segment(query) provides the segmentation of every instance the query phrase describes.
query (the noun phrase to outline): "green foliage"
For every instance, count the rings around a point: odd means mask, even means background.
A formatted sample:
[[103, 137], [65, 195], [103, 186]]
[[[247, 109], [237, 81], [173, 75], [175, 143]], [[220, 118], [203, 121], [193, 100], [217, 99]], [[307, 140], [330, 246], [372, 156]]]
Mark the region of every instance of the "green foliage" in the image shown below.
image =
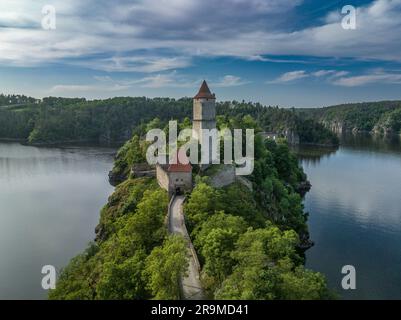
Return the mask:
[[[299, 185], [306, 181], [306, 176], [285, 141], [263, 140], [258, 134], [255, 139], [255, 169], [253, 174], [247, 177], [252, 185], [252, 190], [238, 181], [221, 189], [210, 186], [206, 170], [205, 177], [196, 177], [196, 186], [185, 202], [184, 209], [187, 225], [201, 264], [203, 285], [213, 297], [221, 299], [324, 299], [330, 297], [324, 277], [303, 267], [303, 260], [299, 254], [300, 239], [307, 237], [306, 215], [303, 210], [302, 199], [298, 191]], [[48, 297], [55, 299], [180, 299], [179, 280], [187, 269], [187, 242], [180, 236], [168, 236], [165, 222], [168, 203], [167, 193], [159, 188], [154, 178], [130, 179], [128, 173], [133, 164], [143, 161], [145, 145], [139, 135], [135, 135], [118, 151], [113, 172], [121, 175], [122, 180], [102, 211], [100, 222], [97, 228], [97, 243], [91, 245], [85, 253], [75, 257], [62, 272], [56, 289]], [[248, 115], [238, 115], [232, 118], [218, 118], [221, 126], [252, 127], [260, 131], [259, 122]], [[155, 119], [148, 124], [142, 123], [139, 128], [152, 128], [161, 124], [161, 120]], [[186, 127], [190, 122], [184, 119], [180, 126]]]
[[113, 194], [109, 197], [107, 205], [101, 210], [100, 221], [96, 229], [97, 239], [101, 241], [107, 239], [109, 235], [115, 232], [117, 228], [115, 224], [119, 217], [135, 212], [138, 204], [142, 199], [145, 191], [156, 188], [156, 182], [154, 179], [146, 178], [140, 178], [138, 179], [129, 179], [118, 185]]
[[193, 229], [194, 226], [207, 219], [208, 216], [212, 215], [215, 211], [215, 206], [217, 202], [217, 191], [213, 188], [205, 183], [199, 183], [196, 187], [192, 192], [190, 196], [190, 200], [186, 202], [185, 207], [185, 212], [188, 223], [189, 229]]
[[0, 94], [0, 107], [3, 106], [11, 106], [15, 105], [28, 104], [35, 103], [36, 101], [36, 99], [22, 95], [8, 95]]
[[274, 107], [265, 107], [258, 103], [249, 103], [233, 101], [234, 102], [224, 102], [219, 106], [218, 111], [219, 116], [217, 120], [219, 128], [227, 127], [244, 128], [253, 128], [257, 131], [262, 131], [278, 133], [284, 136], [289, 132], [299, 135], [300, 143], [338, 145], [338, 138], [332, 132], [316, 121], [300, 116], [300, 113], [295, 111], [295, 109], [290, 109]]
[[115, 194], [109, 199], [109, 203], [103, 210], [101, 223], [108, 232], [95, 244], [91, 244], [85, 252], [71, 260], [68, 266], [63, 269], [58, 280], [56, 289], [50, 292], [49, 299], [143, 299], [152, 297], [152, 292], [147, 286], [148, 281], [147, 266], [145, 262], [148, 256], [154, 249], [163, 244], [167, 232], [164, 220], [167, 213], [168, 199], [166, 192], [158, 188], [148, 179], [139, 179], [121, 184], [117, 189]]
[[[72, 99], [51, 97], [45, 98], [39, 103], [34, 99], [21, 96], [16, 96], [10, 100], [8, 96], [0, 96], [0, 103], [8, 105], [10, 101], [18, 103], [14, 106], [0, 108], [0, 123], [6, 124], [4, 129], [0, 124], [0, 137], [26, 139], [33, 143], [76, 142], [118, 143], [131, 138], [133, 134], [141, 136], [149, 129], [158, 128], [163, 129], [171, 118], [181, 121], [179, 129], [191, 127], [192, 99], [185, 98], [177, 100], [168, 98], [120, 97], [111, 99], [87, 101], [81, 98]], [[335, 143], [335, 136], [322, 126], [311, 120], [307, 121], [292, 109], [280, 109], [276, 107], [265, 107], [258, 103], [223, 102], [217, 104], [218, 122], [219, 127], [242, 128], [253, 128], [259, 131], [270, 131], [284, 134], [289, 131], [297, 133], [300, 137], [301, 142], [312, 143]]]
[[129, 300], [140, 299], [146, 296], [145, 283], [142, 274], [144, 272], [146, 255], [142, 250], [137, 250], [133, 256], [126, 259], [120, 264], [113, 262], [107, 262], [103, 264], [103, 271], [97, 285], [97, 298], [103, 300]]
[[206, 274], [211, 277], [214, 277], [218, 283], [221, 283], [226, 276], [231, 273], [234, 262], [231, 258], [231, 253], [234, 248], [238, 235], [231, 230], [220, 228], [213, 228], [203, 240], [201, 253], [204, 258], [205, 262], [203, 269]]
[[[340, 105], [316, 109], [300, 109], [299, 111], [302, 117], [310, 118], [312, 120], [324, 123], [330, 126], [341, 125], [345, 130], [370, 131], [386, 131], [387, 128], [392, 128], [393, 133], [399, 133], [401, 120], [397, 115], [397, 110], [401, 110], [401, 101], [381, 101], [379, 102], [372, 102], [349, 104]], [[395, 112], [394, 123], [386, 123], [386, 120], [392, 117], [392, 112]]]
[[400, 108], [395, 110], [391, 112], [388, 112], [384, 114], [376, 125], [376, 130], [382, 133], [401, 133], [401, 105]]
[[307, 226], [306, 224], [307, 216], [303, 211], [302, 199], [298, 193], [296, 192], [301, 184], [306, 181], [306, 177], [296, 158], [290, 151], [284, 140], [276, 142], [270, 140], [262, 141], [258, 136], [255, 141], [255, 168], [251, 178], [254, 183], [254, 195], [258, 203], [264, 208], [270, 220], [279, 226], [284, 229], [292, 229], [301, 234], [307, 234]]
[[229, 231], [233, 233], [238, 235], [244, 233], [248, 226], [244, 219], [240, 217], [227, 214], [223, 211], [221, 211], [211, 216], [200, 224], [196, 230], [192, 233], [194, 240], [193, 242], [195, 246], [200, 249], [206, 238], [211, 231], [216, 228]]
[[129, 175], [133, 164], [146, 162], [146, 153], [148, 145], [145, 141], [141, 140], [138, 135], [134, 135], [131, 139], [126, 142], [119, 150], [117, 154], [111, 174], [110, 179], [114, 186], [115, 185], [125, 180]]
[[71, 260], [67, 267], [64, 268], [61, 273], [58, 280], [56, 289], [49, 292], [49, 299], [58, 300], [90, 300], [95, 299], [96, 295], [95, 278], [96, 262], [94, 258], [98, 251], [98, 248], [96, 244], [90, 244], [88, 248], [84, 253], [77, 256]]
[[148, 252], [162, 241], [166, 234], [166, 228], [164, 228], [164, 220], [167, 212], [168, 202], [168, 198], [167, 194], [164, 190], [158, 189], [154, 191], [149, 190], [145, 192], [141, 201], [137, 207], [136, 213], [128, 218], [124, 223], [124, 227], [119, 231], [119, 236], [123, 238], [129, 238], [131, 242], [134, 246], [144, 248]]
[[292, 231], [281, 232], [277, 227], [267, 226], [266, 228], [256, 230], [250, 229], [240, 237], [232, 254], [237, 263], [232, 274], [227, 277], [220, 288], [216, 292], [216, 299], [260, 299], [264, 300], [281, 299], [324, 299], [329, 298], [326, 282], [321, 274], [307, 270], [301, 265], [294, 264], [294, 261], [301, 260], [297, 256], [295, 249], [295, 245], [298, 241], [297, 235]]
[[155, 299], [167, 300], [178, 299], [180, 298], [180, 294], [179, 281], [180, 277], [184, 275], [188, 267], [187, 256], [187, 245], [185, 240], [181, 236], [175, 235], [167, 238], [161, 247], [154, 248], [146, 260], [146, 267], [144, 273], [148, 283], [147, 286]]
[[197, 179], [197, 185], [189, 196], [184, 208], [191, 234], [202, 268], [202, 278], [204, 287], [217, 299], [327, 299], [329, 295], [324, 277], [320, 274], [305, 269], [302, 265], [303, 259], [298, 253], [301, 239], [307, 238], [308, 232], [306, 222], [307, 215], [303, 211], [302, 199], [297, 190], [300, 184], [306, 181], [306, 177], [296, 158], [290, 151], [285, 141], [264, 140], [259, 136], [255, 138], [255, 171], [249, 178], [253, 183], [253, 192], [241, 184], [235, 183], [223, 188], [216, 189], [209, 185], [207, 179]]

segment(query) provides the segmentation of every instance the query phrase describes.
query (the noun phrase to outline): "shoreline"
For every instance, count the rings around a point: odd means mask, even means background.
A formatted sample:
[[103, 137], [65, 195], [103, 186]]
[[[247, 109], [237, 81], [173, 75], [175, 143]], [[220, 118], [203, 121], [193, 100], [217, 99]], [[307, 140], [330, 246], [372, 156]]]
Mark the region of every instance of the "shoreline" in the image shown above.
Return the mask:
[[43, 147], [63, 147], [67, 146], [76, 147], [95, 147], [114, 148], [118, 149], [125, 143], [123, 142], [102, 143], [97, 141], [91, 140], [70, 140], [50, 142], [36, 142], [32, 143], [27, 141], [26, 139], [8, 138], [0, 138], [0, 142], [19, 143], [24, 146]]

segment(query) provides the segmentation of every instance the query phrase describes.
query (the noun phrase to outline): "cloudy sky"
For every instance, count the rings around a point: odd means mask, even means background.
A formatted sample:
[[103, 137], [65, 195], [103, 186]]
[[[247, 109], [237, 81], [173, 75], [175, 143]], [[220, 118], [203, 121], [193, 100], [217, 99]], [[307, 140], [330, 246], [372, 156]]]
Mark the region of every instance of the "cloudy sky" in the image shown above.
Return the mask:
[[[324, 0], [83, 0], [0, 0], [0, 93], [21, 93], [37, 97], [56, 96], [99, 98], [118, 96], [163, 96], [178, 97], [194, 95], [202, 79], [207, 79], [212, 89], [220, 100], [246, 100], [287, 107], [314, 107], [347, 102], [392, 99], [401, 99], [401, 0]], [[356, 30], [342, 28], [343, 15], [341, 11], [344, 5], [353, 5], [356, 9]], [[47, 4], [54, 7], [56, 14], [56, 28], [48, 30], [48, 16], [43, 9]]]

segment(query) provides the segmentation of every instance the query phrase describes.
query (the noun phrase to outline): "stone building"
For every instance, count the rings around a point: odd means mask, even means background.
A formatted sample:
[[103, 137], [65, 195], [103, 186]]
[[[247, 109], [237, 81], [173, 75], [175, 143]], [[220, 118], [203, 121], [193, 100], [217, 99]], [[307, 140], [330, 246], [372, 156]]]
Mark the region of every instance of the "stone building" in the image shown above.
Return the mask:
[[156, 176], [160, 187], [168, 191], [170, 197], [176, 194], [182, 194], [187, 191], [191, 191], [193, 186], [192, 177], [192, 166], [190, 163], [184, 164], [182, 162], [181, 164], [177, 156], [177, 164], [170, 164], [162, 165], [158, 164], [156, 167]]
[[210, 130], [216, 128], [216, 99], [215, 94], [211, 93], [206, 81], [204, 80], [198, 93], [193, 100], [193, 130], [194, 138], [198, 139], [199, 143], [202, 144], [202, 129], [206, 129]]
[[[180, 194], [192, 190], [193, 183], [192, 180], [192, 165], [186, 160], [186, 164], [181, 163], [178, 156], [174, 164], [161, 165], [161, 164], [156, 165], [156, 175], [158, 183], [163, 189], [167, 190], [170, 197], [175, 194]], [[198, 93], [194, 98], [193, 107], [193, 137], [202, 145], [202, 129], [216, 129], [216, 96], [211, 93], [206, 81], [203, 81]], [[210, 164], [212, 159], [212, 152], [211, 151], [212, 145], [210, 142], [209, 146]]]
[[[211, 93], [206, 81], [203, 81], [199, 91], [193, 100], [193, 138], [197, 139], [201, 145], [202, 143], [202, 129], [216, 129], [216, 99], [215, 95]], [[192, 175], [192, 165], [186, 160], [187, 164], [180, 163], [178, 156], [177, 159], [176, 164], [169, 164], [165, 165], [159, 164], [156, 167], [156, 175], [159, 185], [166, 190], [167, 190], [170, 196], [183, 193], [187, 191], [191, 191], [193, 186]], [[212, 144], [210, 140], [209, 146], [210, 163], [212, 159]]]
[[[216, 99], [215, 94], [212, 94], [205, 80], [203, 82], [198, 93], [193, 100], [193, 138], [199, 141], [203, 148], [204, 143], [203, 139], [202, 130], [211, 130], [216, 129]], [[201, 165], [202, 169], [206, 169], [213, 161], [213, 145], [211, 137], [209, 137], [209, 165]]]

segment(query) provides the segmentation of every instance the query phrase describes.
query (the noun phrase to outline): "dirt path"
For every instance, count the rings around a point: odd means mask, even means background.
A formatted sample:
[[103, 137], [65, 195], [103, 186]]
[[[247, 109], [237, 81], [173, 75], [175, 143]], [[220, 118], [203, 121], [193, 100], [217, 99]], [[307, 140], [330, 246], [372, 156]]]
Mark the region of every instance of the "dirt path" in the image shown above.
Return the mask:
[[181, 287], [184, 300], [200, 300], [204, 299], [204, 294], [203, 290], [201, 286], [200, 277], [200, 268], [198, 260], [186, 228], [185, 223], [182, 207], [185, 197], [183, 196], [176, 196], [172, 201], [170, 206], [169, 225], [169, 232], [182, 235], [188, 242], [188, 246], [189, 264], [187, 272], [187, 276], [181, 280]]

